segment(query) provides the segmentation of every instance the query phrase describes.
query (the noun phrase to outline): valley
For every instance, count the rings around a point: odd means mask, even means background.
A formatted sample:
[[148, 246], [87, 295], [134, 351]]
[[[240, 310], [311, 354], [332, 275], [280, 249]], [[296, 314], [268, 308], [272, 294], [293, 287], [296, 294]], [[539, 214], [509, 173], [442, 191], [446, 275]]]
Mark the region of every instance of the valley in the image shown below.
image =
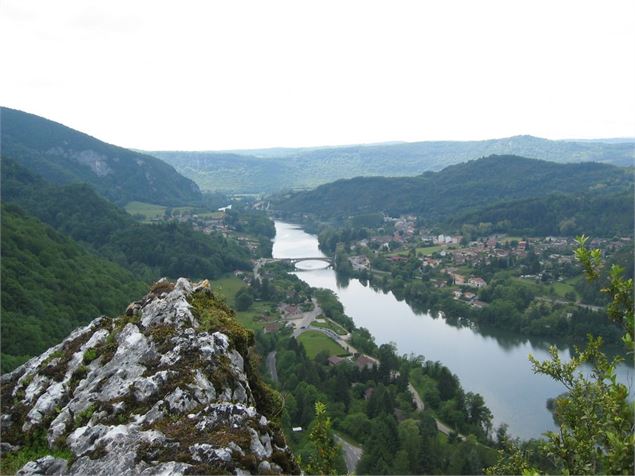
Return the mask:
[[0, 79], [0, 476], [362, 475], [635, 475], [635, 1], [508, 2], [503, 0], [298, 2], [293, 0], [245, 1], [1, 0], [0, 41], [4, 46]]
[[[125, 152], [55, 123], [8, 110], [7, 148], [2, 149], [2, 368], [5, 374], [63, 339], [72, 330], [100, 314], [117, 315], [127, 303], [160, 277], [211, 279], [211, 291], [223, 310], [223, 324], [232, 336], [251, 335], [254, 366], [280, 394], [286, 406], [276, 418], [295, 455], [308, 462], [316, 457], [312, 434], [322, 403], [334, 430], [331, 436], [347, 443], [334, 454], [337, 472], [388, 473], [478, 473], [497, 464], [496, 452], [517, 444], [529, 453], [530, 462], [552, 471], [557, 467], [539, 457], [539, 437], [560, 427], [554, 407], [561, 397], [562, 385], [545, 375], [533, 375], [529, 353], [539, 360], [575, 358], [574, 345], [583, 345], [588, 333], [604, 338], [606, 355], [621, 356], [622, 327], [607, 317], [608, 298], [586, 281], [577, 258], [577, 233], [597, 233], [589, 243], [608, 264], [620, 265], [632, 276], [633, 235], [632, 178], [627, 169], [596, 163], [556, 163], [513, 156], [489, 156], [415, 176], [356, 178], [326, 184], [309, 191], [283, 192], [263, 185], [251, 194], [226, 195], [227, 187], [204, 193], [172, 169], [156, 168], [172, 184], [138, 188], [134, 193], [119, 195], [108, 188], [119, 172], [115, 164], [131, 160]], [[37, 141], [38, 130], [47, 130], [75, 151], [58, 156], [54, 141]], [[615, 366], [618, 382], [631, 382], [633, 366], [622, 362]], [[153, 161], [136, 161], [153, 176]], [[593, 367], [586, 362], [579, 368], [589, 377]], [[83, 159], [99, 155], [100, 167]], [[609, 273], [601, 270], [597, 278], [605, 283]], [[89, 351], [87, 364], [102, 354]], [[329, 148], [302, 153], [327, 154]], [[20, 127], [29, 127], [30, 137], [23, 136]]]

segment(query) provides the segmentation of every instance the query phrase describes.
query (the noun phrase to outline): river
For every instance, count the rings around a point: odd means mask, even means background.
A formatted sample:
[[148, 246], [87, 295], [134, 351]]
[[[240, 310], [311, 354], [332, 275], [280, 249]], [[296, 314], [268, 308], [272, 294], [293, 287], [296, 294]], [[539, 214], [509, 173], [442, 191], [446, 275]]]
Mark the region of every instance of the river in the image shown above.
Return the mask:
[[[384, 293], [353, 279], [345, 285], [338, 284], [335, 272], [320, 261], [306, 261], [297, 264], [300, 268], [295, 274], [311, 286], [330, 289], [336, 293], [346, 312], [358, 327], [366, 327], [374, 337], [377, 344], [394, 342], [400, 354], [423, 355], [427, 360], [440, 361], [459, 377], [463, 390], [481, 393], [494, 416], [494, 424], [507, 423], [511, 434], [525, 439], [538, 437], [546, 431], [556, 428], [546, 405], [547, 399], [555, 397], [564, 391], [563, 387], [546, 376], [533, 374], [528, 358], [529, 353], [542, 361], [548, 358], [547, 343], [530, 341], [516, 336], [486, 336], [469, 327], [458, 328], [428, 314], [415, 312], [406, 302], [397, 300], [391, 292]], [[317, 237], [304, 232], [299, 226], [275, 221], [276, 235], [273, 246], [273, 258], [319, 257], [325, 255], [319, 250]], [[619, 380], [632, 384], [632, 368], [622, 365], [618, 370]], [[568, 359], [571, 353], [566, 348], [560, 351], [561, 358]]]

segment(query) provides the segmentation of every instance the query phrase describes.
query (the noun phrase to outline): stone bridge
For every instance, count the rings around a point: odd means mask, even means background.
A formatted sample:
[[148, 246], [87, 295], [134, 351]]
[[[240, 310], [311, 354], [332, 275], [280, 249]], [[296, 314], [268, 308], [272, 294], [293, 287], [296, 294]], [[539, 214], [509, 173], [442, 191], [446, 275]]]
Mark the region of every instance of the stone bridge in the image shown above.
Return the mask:
[[294, 265], [300, 262], [311, 260], [316, 260], [324, 262], [331, 266], [333, 265], [333, 261], [330, 257], [321, 256], [319, 257], [310, 257], [288, 258], [261, 258], [255, 261], [253, 272], [254, 272], [254, 276], [257, 280], [261, 281], [260, 272], [260, 268], [268, 263], [279, 262], [283, 262], [290, 263]]
[[284, 262], [294, 264], [294, 265], [300, 262], [307, 261], [321, 261], [327, 263], [331, 265], [333, 264], [333, 260], [328, 257], [320, 256], [322, 257], [311, 257], [289, 258], [278, 258], [268, 259], [268, 261], [273, 262]]

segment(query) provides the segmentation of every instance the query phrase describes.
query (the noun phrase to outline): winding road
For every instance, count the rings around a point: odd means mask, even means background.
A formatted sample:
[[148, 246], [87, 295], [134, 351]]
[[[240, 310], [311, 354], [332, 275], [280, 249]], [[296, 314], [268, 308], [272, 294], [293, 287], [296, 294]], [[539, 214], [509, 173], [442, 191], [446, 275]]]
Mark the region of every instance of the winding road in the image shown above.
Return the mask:
[[362, 456], [363, 452], [362, 448], [354, 445], [348, 442], [335, 433], [334, 435], [337, 442], [340, 446], [341, 444], [348, 473], [349, 475], [355, 472], [358, 463]]
[[[425, 407], [424, 403], [419, 394], [412, 384], [408, 383], [408, 388], [413, 398], [413, 401], [418, 411], [424, 411]], [[452, 433], [456, 433], [451, 428], [439, 420], [440, 419], [435, 418], [436, 425], [438, 431], [448, 436]], [[457, 435], [460, 440], [465, 440], [464, 436], [460, 434]]]
[[276, 351], [272, 351], [267, 355], [266, 360], [266, 365], [273, 382], [277, 384], [279, 381], [277, 373], [276, 362]]

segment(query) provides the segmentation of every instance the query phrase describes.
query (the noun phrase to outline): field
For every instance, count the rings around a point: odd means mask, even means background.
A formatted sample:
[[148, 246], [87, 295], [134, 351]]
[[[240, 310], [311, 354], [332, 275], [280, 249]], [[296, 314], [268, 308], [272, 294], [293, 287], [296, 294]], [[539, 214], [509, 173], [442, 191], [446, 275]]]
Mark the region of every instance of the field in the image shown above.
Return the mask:
[[163, 216], [165, 211], [167, 207], [143, 202], [132, 201], [125, 205], [125, 210], [131, 215], [141, 215], [144, 217], [144, 221], [149, 221], [154, 218], [158, 218]]
[[[435, 245], [437, 246], [417, 247], [416, 252], [417, 256], [429, 256], [435, 253], [443, 250], [448, 247], [445, 245]], [[402, 250], [395, 253], [390, 253], [389, 256], [399, 255], [404, 256], [408, 255], [411, 250], [407, 249], [406, 250]]]
[[420, 247], [416, 248], [416, 254], [419, 255], [423, 255], [428, 256], [441, 251], [444, 249], [446, 249], [446, 245], [438, 245], [436, 246]]
[[247, 311], [236, 311], [236, 317], [239, 322], [248, 329], [254, 330], [262, 329], [267, 324], [266, 320], [260, 319], [264, 314], [271, 313], [271, 302], [254, 302]]
[[[127, 204], [124, 208], [129, 214], [134, 216], [137, 215], [143, 216], [143, 222], [149, 222], [155, 218], [160, 218], [164, 216], [165, 212], [168, 207], [144, 202], [132, 201]], [[177, 215], [183, 212], [193, 212], [193, 207], [175, 207], [171, 209], [173, 215]], [[223, 212], [203, 212], [198, 215], [204, 217], [219, 217], [223, 215]]]
[[580, 298], [575, 290], [574, 285], [576, 281], [576, 277], [562, 282], [554, 282], [552, 286], [553, 286], [555, 293], [560, 297], [564, 298], [567, 293], [572, 293], [576, 295], [576, 300]]
[[216, 219], [221, 218], [226, 214], [222, 211], [214, 211], [212, 212], [205, 212], [197, 213], [198, 217], [204, 219]]
[[218, 293], [224, 297], [229, 306], [234, 307], [234, 300], [235, 296], [240, 289], [247, 286], [241, 279], [232, 275], [228, 275], [228, 276], [212, 281], [212, 287], [213, 291]]
[[322, 351], [327, 351], [330, 356], [344, 354], [345, 350], [327, 336], [317, 331], [308, 331], [301, 334], [298, 338], [303, 345], [309, 358], [314, 359], [317, 354]]
[[[254, 330], [262, 329], [267, 322], [260, 319], [261, 316], [272, 313], [271, 307], [272, 303], [267, 301], [255, 302], [246, 311], [236, 311], [234, 301], [236, 295], [240, 289], [248, 286], [240, 279], [233, 276], [226, 276], [212, 282], [212, 289], [223, 297], [228, 305], [235, 310], [237, 319], [241, 324], [249, 329]], [[275, 320], [279, 317], [276, 311]]]

